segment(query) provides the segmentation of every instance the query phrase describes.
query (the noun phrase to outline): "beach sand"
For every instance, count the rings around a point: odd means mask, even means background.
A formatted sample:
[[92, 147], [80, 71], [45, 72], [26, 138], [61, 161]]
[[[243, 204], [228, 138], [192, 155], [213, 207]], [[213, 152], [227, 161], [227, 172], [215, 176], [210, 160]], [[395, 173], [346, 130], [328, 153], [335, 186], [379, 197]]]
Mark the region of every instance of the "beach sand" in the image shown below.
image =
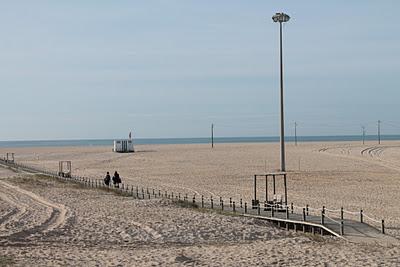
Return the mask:
[[[43, 265], [114, 266], [201, 265], [205, 266], [304, 265], [310, 266], [389, 265], [395, 266], [400, 264], [400, 244], [355, 244], [331, 237], [318, 237], [284, 231], [266, 223], [234, 216], [229, 216], [180, 207], [165, 200], [136, 200], [100, 190], [86, 189], [76, 185], [25, 174], [19, 174], [0, 168], [0, 247], [0, 261], [13, 261], [18, 265]], [[150, 145], [136, 146], [137, 153], [119, 154], [111, 152], [111, 147], [14, 148], [0, 149], [0, 155], [6, 152], [16, 152], [16, 161], [56, 171], [60, 160], [72, 160], [73, 174], [94, 178], [102, 178], [106, 171], [121, 173], [123, 181], [131, 185], [191, 194], [238, 199], [250, 202], [252, 194], [253, 175], [277, 170], [279, 166], [279, 143], [248, 143], [244, 144], [217, 144], [213, 150], [207, 145]], [[299, 206], [307, 204], [318, 209], [324, 205], [332, 209], [343, 207], [347, 210], [357, 211], [363, 209], [366, 214], [378, 219], [385, 218], [388, 234], [399, 239], [400, 205], [400, 142], [386, 142], [379, 147], [374, 143], [368, 143], [364, 146], [354, 142], [340, 143], [316, 143], [287, 144], [288, 200]], [[258, 194], [262, 200], [264, 184], [260, 181]], [[282, 182], [277, 180], [277, 192], [282, 192]]]

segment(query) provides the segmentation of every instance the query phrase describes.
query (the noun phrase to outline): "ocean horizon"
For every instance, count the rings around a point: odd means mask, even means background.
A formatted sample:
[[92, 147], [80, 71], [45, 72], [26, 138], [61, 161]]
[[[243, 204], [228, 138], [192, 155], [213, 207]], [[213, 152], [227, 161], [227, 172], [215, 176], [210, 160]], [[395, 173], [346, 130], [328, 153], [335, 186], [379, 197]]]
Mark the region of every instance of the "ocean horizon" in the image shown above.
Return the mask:
[[[13, 147], [54, 147], [77, 146], [105, 146], [113, 144], [113, 139], [71, 139], [69, 140], [29, 140], [7, 141], [0, 141], [0, 148]], [[195, 138], [139, 138], [133, 139], [135, 145], [163, 144], [204, 144], [211, 143], [211, 137], [197, 137]], [[214, 137], [214, 144], [223, 143], [260, 143], [269, 142], [267, 143], [279, 142], [279, 136], [275, 136], [273, 137]], [[363, 141], [360, 135], [336, 135], [334, 136], [298, 136], [297, 138], [298, 142], [323, 142], [346, 141]], [[381, 141], [400, 140], [400, 135], [381, 135]], [[365, 140], [368, 141], [378, 140], [377, 135], [370, 135], [365, 136]], [[285, 141], [290, 142], [294, 142], [295, 140], [294, 136], [285, 137]]]

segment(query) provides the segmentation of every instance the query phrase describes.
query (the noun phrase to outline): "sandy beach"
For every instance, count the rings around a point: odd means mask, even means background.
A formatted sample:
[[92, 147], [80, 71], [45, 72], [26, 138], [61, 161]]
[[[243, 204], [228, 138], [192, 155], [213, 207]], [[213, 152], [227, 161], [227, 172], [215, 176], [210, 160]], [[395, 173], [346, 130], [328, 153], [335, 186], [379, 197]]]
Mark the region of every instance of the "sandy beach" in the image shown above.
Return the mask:
[[[136, 200], [100, 190], [89, 189], [43, 177], [17, 173], [0, 167], [0, 230], [1, 261], [12, 262], [18, 266], [29, 266], [33, 262], [40, 266], [70, 265], [85, 266], [156, 266], [160, 265], [219, 266], [289, 265], [300, 266], [399, 265], [400, 244], [355, 244], [331, 237], [321, 237], [284, 231], [266, 223], [234, 216], [227, 216], [180, 207], [166, 200]], [[124, 182], [132, 185], [176, 192], [217, 197], [251, 200], [253, 175], [277, 170], [279, 166], [279, 145], [275, 143], [248, 143], [244, 144], [217, 144], [213, 150], [207, 145], [148, 145], [136, 146], [137, 153], [119, 154], [111, 152], [111, 147], [61, 147], [0, 149], [0, 154], [15, 152], [16, 161], [56, 171], [60, 160], [72, 160], [73, 174], [94, 178], [102, 178], [107, 171], [120, 173]], [[318, 143], [287, 144], [288, 200], [300, 206], [308, 204], [312, 207], [344, 208], [355, 211], [362, 209], [368, 214], [378, 219], [385, 218], [388, 234], [399, 239], [400, 205], [400, 142], [386, 142], [378, 147], [375, 143], [335, 142]], [[263, 188], [260, 184], [259, 193], [262, 197]], [[282, 183], [278, 182], [278, 191], [282, 189]]]

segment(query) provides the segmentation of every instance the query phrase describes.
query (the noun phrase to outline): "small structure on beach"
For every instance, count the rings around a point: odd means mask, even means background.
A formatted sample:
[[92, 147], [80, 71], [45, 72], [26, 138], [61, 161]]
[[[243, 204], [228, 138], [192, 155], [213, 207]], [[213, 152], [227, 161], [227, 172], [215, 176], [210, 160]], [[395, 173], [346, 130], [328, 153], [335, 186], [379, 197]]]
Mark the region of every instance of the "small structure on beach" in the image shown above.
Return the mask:
[[123, 153], [127, 153], [134, 152], [134, 150], [133, 141], [130, 139], [120, 139], [118, 140], [114, 140], [113, 152]]
[[[283, 205], [287, 206], [288, 203], [287, 198], [287, 183], [286, 172], [277, 172], [273, 173], [259, 174], [254, 175], [254, 199], [252, 199], [252, 205], [254, 210], [260, 205], [260, 201], [257, 198], [257, 178], [265, 178], [265, 199], [264, 206], [267, 211], [272, 207], [283, 206]], [[276, 185], [276, 178], [283, 178], [283, 188], [284, 192], [283, 193], [284, 197], [282, 200], [282, 194], [277, 194]], [[269, 184], [268, 178], [272, 178], [272, 197], [270, 197], [269, 192], [268, 184]]]
[[5, 162], [8, 163], [14, 163], [15, 161], [14, 157], [14, 153], [6, 153], [6, 155]]
[[71, 178], [72, 168], [72, 166], [71, 161], [59, 161], [59, 170], [58, 175], [62, 177]]

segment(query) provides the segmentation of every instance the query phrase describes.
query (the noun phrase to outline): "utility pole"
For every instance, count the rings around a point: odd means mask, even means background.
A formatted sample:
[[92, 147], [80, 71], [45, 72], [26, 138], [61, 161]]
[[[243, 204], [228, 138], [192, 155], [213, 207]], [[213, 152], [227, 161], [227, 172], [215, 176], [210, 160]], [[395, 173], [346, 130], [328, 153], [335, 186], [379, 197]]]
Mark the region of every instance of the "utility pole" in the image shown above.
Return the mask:
[[382, 143], [381, 142], [380, 129], [381, 120], [378, 120], [378, 144]]
[[363, 146], [365, 143], [365, 137], [366, 131], [365, 130], [365, 126], [361, 126], [362, 130], [362, 140]]
[[297, 122], [294, 123], [295, 129], [294, 127], [295, 141], [295, 146], [297, 146]]
[[213, 149], [214, 147], [214, 124], [211, 124], [211, 143]]

